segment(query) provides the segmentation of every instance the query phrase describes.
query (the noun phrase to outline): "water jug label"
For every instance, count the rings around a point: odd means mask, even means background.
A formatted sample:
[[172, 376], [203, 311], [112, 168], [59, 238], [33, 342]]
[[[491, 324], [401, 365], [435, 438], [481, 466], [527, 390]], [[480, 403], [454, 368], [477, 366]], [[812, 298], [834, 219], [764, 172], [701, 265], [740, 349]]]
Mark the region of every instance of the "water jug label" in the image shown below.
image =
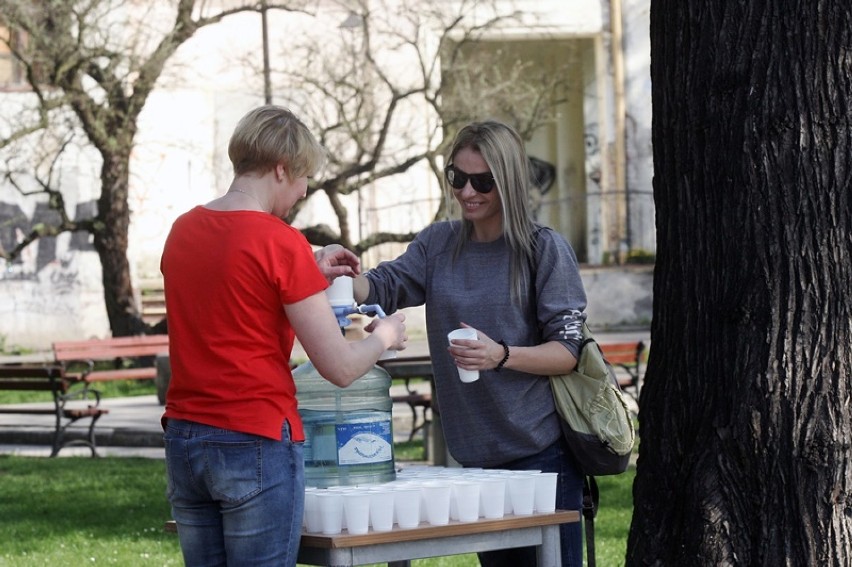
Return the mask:
[[338, 453], [338, 465], [351, 465], [377, 463], [391, 461], [393, 456], [391, 424], [390, 420], [375, 421], [355, 423], [344, 423], [336, 425], [336, 434]]

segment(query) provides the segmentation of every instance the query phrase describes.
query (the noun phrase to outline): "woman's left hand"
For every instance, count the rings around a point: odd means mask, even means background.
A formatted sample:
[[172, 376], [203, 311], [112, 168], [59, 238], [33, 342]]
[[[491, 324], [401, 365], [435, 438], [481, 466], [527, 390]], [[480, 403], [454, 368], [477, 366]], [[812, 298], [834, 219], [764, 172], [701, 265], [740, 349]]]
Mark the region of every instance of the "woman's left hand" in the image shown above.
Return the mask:
[[314, 253], [317, 264], [321, 272], [328, 282], [332, 283], [336, 277], [344, 276], [355, 277], [360, 273], [360, 261], [356, 255], [339, 244], [332, 244], [324, 247]]
[[[454, 339], [448, 349], [457, 367], [467, 370], [488, 370], [496, 368], [504, 356], [504, 350], [502, 346], [483, 332], [477, 330], [478, 339], [474, 340], [460, 339]], [[462, 328], [470, 326], [462, 323]]]

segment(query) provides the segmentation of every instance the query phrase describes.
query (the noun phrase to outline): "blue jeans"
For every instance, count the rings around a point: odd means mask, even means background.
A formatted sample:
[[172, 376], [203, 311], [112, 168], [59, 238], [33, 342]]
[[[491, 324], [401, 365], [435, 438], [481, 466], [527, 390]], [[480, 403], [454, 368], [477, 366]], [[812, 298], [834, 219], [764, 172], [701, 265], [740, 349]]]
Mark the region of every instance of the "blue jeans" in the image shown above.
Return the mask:
[[304, 476], [303, 443], [290, 441], [289, 423], [282, 426], [282, 441], [276, 441], [254, 435], [231, 431], [187, 421], [168, 419], [164, 435], [167, 471], [167, 495], [177, 527], [185, 564], [189, 567], [227, 566], [296, 566], [304, 508]]
[[[583, 477], [570, 454], [564, 437], [560, 436], [558, 441], [540, 453], [492, 468], [515, 470], [540, 470], [544, 472], [558, 472], [556, 508], [560, 509], [582, 511], [582, 501]], [[484, 567], [536, 567], [535, 547], [527, 547], [504, 550], [478, 553], [480, 564]], [[562, 567], [583, 567], [583, 547], [581, 522], [560, 525], [560, 535]]]

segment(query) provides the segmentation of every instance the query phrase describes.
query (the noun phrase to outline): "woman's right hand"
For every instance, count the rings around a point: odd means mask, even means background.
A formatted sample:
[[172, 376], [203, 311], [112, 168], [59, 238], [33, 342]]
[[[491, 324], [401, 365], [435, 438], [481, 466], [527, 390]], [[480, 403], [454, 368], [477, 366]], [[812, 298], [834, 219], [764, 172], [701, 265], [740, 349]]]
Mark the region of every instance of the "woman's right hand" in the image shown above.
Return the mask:
[[406, 334], [406, 328], [404, 323], [405, 315], [401, 313], [395, 313], [384, 318], [375, 318], [363, 329], [379, 337], [383, 341], [386, 350], [404, 350], [407, 345], [408, 338]]
[[381, 319], [374, 319], [364, 329], [372, 334], [363, 340], [349, 341], [343, 335], [324, 291], [320, 291], [309, 297], [295, 303], [285, 304], [284, 309], [291, 324], [308, 357], [323, 377], [337, 386], [346, 387], [371, 369], [383, 350], [401, 350], [405, 348], [407, 339], [404, 322], [405, 316], [400, 313]]

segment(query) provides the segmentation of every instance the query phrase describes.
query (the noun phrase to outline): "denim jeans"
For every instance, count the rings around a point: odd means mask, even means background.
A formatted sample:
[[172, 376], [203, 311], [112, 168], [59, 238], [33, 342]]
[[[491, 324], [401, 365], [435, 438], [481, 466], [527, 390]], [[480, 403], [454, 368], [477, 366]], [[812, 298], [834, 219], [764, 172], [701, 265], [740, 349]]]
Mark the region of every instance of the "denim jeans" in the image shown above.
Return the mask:
[[[570, 454], [564, 437], [560, 436], [558, 441], [540, 453], [501, 465], [493, 468], [516, 470], [540, 470], [544, 472], [558, 472], [556, 509], [582, 510], [582, 499], [583, 477]], [[528, 547], [479, 553], [480, 564], [484, 567], [536, 567], [536, 556], [534, 547]], [[583, 548], [581, 522], [560, 525], [560, 535], [562, 567], [583, 567]]]
[[290, 441], [289, 423], [283, 424], [281, 441], [217, 428], [188, 421], [168, 419], [164, 435], [167, 471], [167, 495], [177, 527], [185, 564], [189, 567], [226, 566], [296, 566], [304, 508], [304, 476], [303, 443]]

